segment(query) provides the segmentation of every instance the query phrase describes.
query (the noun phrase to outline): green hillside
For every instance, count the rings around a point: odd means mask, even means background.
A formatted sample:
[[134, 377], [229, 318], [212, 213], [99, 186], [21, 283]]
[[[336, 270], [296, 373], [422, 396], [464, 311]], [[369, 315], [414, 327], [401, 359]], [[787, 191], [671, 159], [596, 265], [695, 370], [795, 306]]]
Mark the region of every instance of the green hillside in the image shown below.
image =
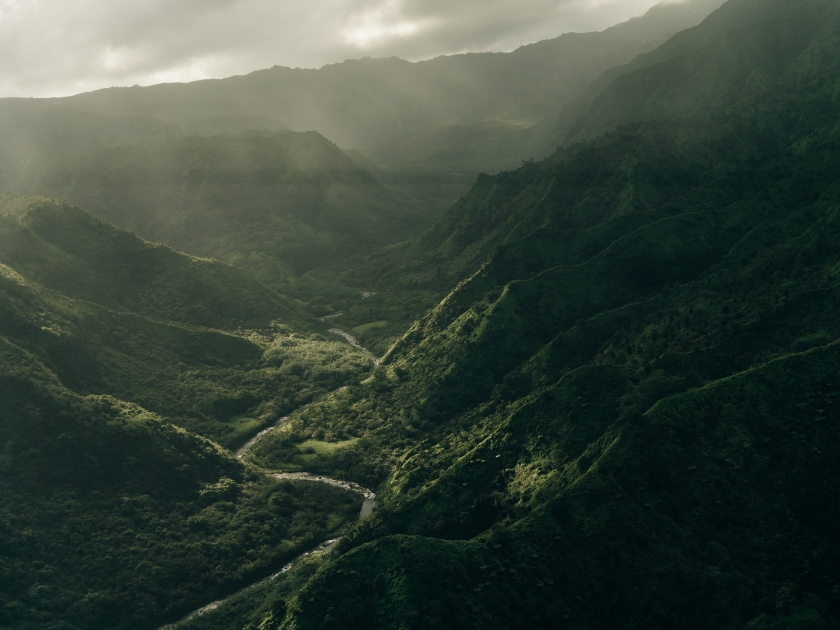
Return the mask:
[[[666, 628], [834, 628], [837, 612], [836, 488], [838, 483], [836, 413], [838, 349], [835, 345], [776, 361], [657, 404], [643, 416], [627, 415], [617, 421], [624, 375], [608, 368], [572, 372], [555, 386], [522, 401], [504, 421], [474, 437], [471, 445], [448, 456], [446, 471], [431, 479], [421, 468], [443, 463], [418, 452], [405, 462], [414, 469], [404, 477], [418, 495], [365, 533], [376, 540], [358, 547], [319, 571], [299, 594], [283, 627], [391, 628], [406, 620], [422, 626], [445, 628], [632, 628], [641, 625]], [[479, 535], [494, 520], [498, 525]], [[382, 535], [402, 531], [410, 535]]]
[[209, 442], [180, 430], [141, 408], [107, 396], [78, 396], [65, 389], [36, 356], [0, 336], [0, 519], [0, 627], [30, 629], [140, 628], [170, 620], [272, 569], [312, 542], [325, 538], [335, 515], [344, 520], [358, 510], [358, 502], [346, 493], [328, 488], [304, 488], [266, 481]]
[[356, 165], [333, 144], [315, 132], [194, 138], [113, 148], [89, 154], [46, 173], [34, 187], [40, 193], [69, 200], [97, 216], [147, 238], [196, 255], [213, 257], [254, 272], [266, 283], [277, 284], [320, 265], [409, 238], [427, 228], [434, 217], [417, 202], [397, 196]]
[[[370, 378], [299, 415], [288, 429], [259, 444], [254, 462], [280, 466], [306, 442], [355, 442], [333, 453], [323, 448], [308, 468], [379, 486], [380, 510], [341, 544], [342, 556], [323, 565], [298, 593], [287, 593], [284, 619], [254, 610], [251, 624], [263, 618], [283, 628], [734, 628], [831, 628], [840, 616], [837, 538], [839, 346], [838, 209], [840, 205], [836, 45], [840, 29], [840, 9], [830, 0], [806, 3], [733, 0], [722, 9], [766, 42], [782, 31], [800, 35], [795, 47], [778, 46], [776, 77], [762, 91], [740, 92], [722, 106], [634, 124], [561, 151], [548, 160], [479, 181], [473, 191], [418, 242], [381, 253], [383, 275], [393, 276], [393, 301], [442, 288], [455, 277], [466, 278], [396, 344]], [[674, 68], [664, 63], [656, 82], [631, 73], [626, 81], [654, 110], [674, 96], [661, 90]], [[714, 41], [726, 40], [732, 22], [715, 16], [698, 29]], [[682, 93], [708, 91], [710, 70], [682, 83]], [[746, 75], [764, 69], [766, 58], [739, 57]], [[423, 250], [427, 257], [413, 261], [401, 252]]]
[[6, 196], [0, 208], [0, 333], [43, 360], [65, 385], [80, 394], [107, 394], [137, 404], [224, 445], [234, 448], [286, 413], [370, 369], [370, 361], [363, 353], [317, 332], [325, 327], [245, 272], [216, 261], [193, 258], [143, 240], [102, 221], [77, 208], [46, 199]]
[[758, 0], [741, 0], [727, 3], [696, 28], [682, 32], [651, 53], [640, 55], [629, 64], [609, 70], [589, 87], [579, 100], [566, 108], [552, 133], [545, 140], [546, 146], [591, 138], [606, 130], [634, 121], [657, 119], [683, 119], [734, 106], [759, 102], [767, 93], [795, 79], [789, 73], [791, 64], [808, 49], [819, 55], [831, 55], [831, 42], [824, 39], [820, 45], [814, 45], [814, 37], [823, 28], [824, 3], [807, 1], [797, 4], [795, 21], [790, 19], [792, 8], [789, 2], [760, 3], [762, 15], [757, 22], [755, 18]]
[[[544, 257], [533, 270], [545, 269], [550, 259], [565, 265], [578, 255], [593, 256], [628, 229], [635, 229], [670, 209], [692, 186], [727, 175], [740, 194], [748, 194], [773, 181], [773, 172], [761, 174], [762, 181], [736, 181], [740, 173], [762, 171], [743, 164], [791, 148], [797, 139], [832, 121], [833, 76], [834, 56], [833, 33], [824, 26], [830, 6], [823, 2], [809, 2], [792, 7], [786, 0], [767, 3], [742, 0], [727, 3], [696, 28], [683, 31], [660, 48], [602, 76], [579, 102], [567, 108], [555, 130], [544, 129], [543, 148], [565, 145], [548, 160], [493, 177], [480, 176], [471, 191], [450, 208], [430, 230], [416, 240], [382, 250], [355, 265], [336, 267], [322, 274], [380, 294], [363, 305], [348, 303], [342, 325], [349, 327], [383, 319], [392, 325], [363, 339], [383, 352], [408, 325], [503, 247], [519, 248], [529, 235], [543, 234], [524, 245]], [[621, 124], [659, 120], [663, 125], [630, 127], [606, 140], [583, 143], [585, 139]], [[514, 261], [514, 271], [495, 265], [502, 276], [491, 280], [496, 283], [517, 278], [522, 271]], [[576, 244], [570, 250], [554, 246], [558, 237]]]
[[275, 319], [301, 328], [309, 323], [305, 316], [284, 298], [268, 289], [240, 270], [215, 261], [186, 256], [168, 248], [145, 241], [68, 204], [42, 198], [25, 198], [4, 194], [0, 199], [0, 219], [2, 227], [2, 261], [38, 283], [73, 298], [89, 301], [111, 309], [130, 311], [157, 319], [224, 329], [234, 329], [238, 327], [265, 328]]
[[64, 202], [4, 194], [0, 201], [0, 627], [30, 629], [154, 628], [270, 573], [359, 514], [359, 495], [325, 486], [274, 481], [240, 463], [218, 444], [234, 449], [279, 417], [371, 369], [367, 355], [318, 333], [319, 323], [245, 272], [216, 261], [194, 258], [143, 240]]

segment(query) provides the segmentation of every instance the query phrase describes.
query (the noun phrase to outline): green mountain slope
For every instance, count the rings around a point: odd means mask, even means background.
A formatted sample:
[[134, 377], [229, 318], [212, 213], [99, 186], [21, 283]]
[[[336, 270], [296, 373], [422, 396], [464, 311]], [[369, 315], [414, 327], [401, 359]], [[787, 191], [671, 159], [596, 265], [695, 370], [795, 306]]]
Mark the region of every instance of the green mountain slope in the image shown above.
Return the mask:
[[[715, 151], [720, 139], [706, 137], [703, 129], [674, 125], [611, 138], [597, 147], [587, 145], [560, 152], [545, 162], [528, 165], [514, 172], [480, 177], [471, 191], [443, 215], [430, 230], [415, 240], [376, 252], [353, 265], [336, 266], [318, 273], [326, 278], [337, 277], [346, 284], [376, 288], [379, 294], [362, 305], [351, 305], [337, 321], [347, 328], [377, 319], [390, 322], [389, 328], [359, 336], [367, 343], [376, 345], [383, 354], [422, 311], [430, 308], [462, 280], [469, 277], [495, 256], [497, 263], [482, 272], [448, 300], [448, 313], [454, 303], [468, 304], [496, 285], [528, 276], [555, 265], [584, 263], [618, 238], [653, 221], [684, 210], [680, 203], [688, 188], [725, 175], [743, 159], [743, 154]], [[768, 177], [739, 184], [734, 173], [726, 181], [733, 187], [722, 194], [738, 196], [768, 183]], [[731, 138], [745, 155], [757, 154], [756, 137]], [[699, 198], [695, 203], [700, 210], [717, 200]]]
[[358, 514], [360, 502], [353, 493], [326, 487], [277, 482], [242, 464], [215, 442], [233, 449], [291, 410], [371, 369], [365, 353], [317, 334], [321, 327], [292, 304], [245, 272], [216, 261], [194, 258], [143, 240], [64, 202], [3, 194], [0, 203], [0, 627], [33, 629], [153, 628], [269, 574]]
[[193, 258], [147, 242], [102, 221], [77, 208], [45, 199], [5, 196], [0, 209], [0, 333], [42, 359], [60, 378], [63, 384], [81, 394], [108, 394], [140, 405], [231, 448], [239, 445], [260, 429], [300, 405], [369, 369], [370, 361], [362, 352], [318, 334], [319, 325], [283, 298], [242, 271], [218, 262]]
[[[778, 361], [660, 403], [644, 415], [615, 422], [617, 376], [572, 373], [553, 388], [527, 402], [472, 449], [461, 451], [459, 461], [430, 484], [412, 511], [418, 535], [387, 536], [357, 548], [321, 570], [297, 598], [283, 628], [394, 627], [401, 620], [438, 628], [632, 628], [642, 624], [654, 627], [715, 628], [830, 628], [837, 622], [836, 491], [840, 473], [836, 465], [836, 412], [838, 349], [835, 345]], [[508, 523], [469, 540], [445, 540], [443, 533], [475, 523], [507, 498]], [[476, 496], [476, 484], [487, 484], [485, 494]], [[597, 404], [592, 395], [613, 395]], [[505, 498], [505, 488], [522, 491]], [[526, 451], [532, 461], [520, 461]]]
[[347, 518], [359, 507], [354, 499], [336, 490], [302, 488], [270, 482], [253, 473], [213, 444], [178, 429], [142, 409], [106, 396], [79, 397], [66, 389], [35, 356], [0, 336], [0, 523], [0, 628], [145, 628], [175, 617], [277, 566], [306, 545], [325, 536], [334, 517]]
[[[380, 510], [342, 544], [342, 556], [324, 565], [288, 604], [284, 618], [266, 619], [285, 628], [674, 628], [831, 628], [840, 616], [840, 574], [836, 555], [838, 415], [838, 236], [840, 203], [836, 48], [840, 18], [836, 2], [786, 3], [785, 29], [809, 34], [797, 53], [782, 58], [777, 81], [759, 93], [743, 94], [725, 110], [636, 123], [511, 173], [481, 180], [471, 196], [426, 237], [431, 254], [415, 273], [433, 283], [451, 268], [467, 277], [391, 350], [371, 378], [299, 415], [287, 430], [265, 441], [254, 451], [254, 461], [277, 465], [308, 440], [356, 440], [350, 447], [310, 460], [311, 469], [379, 485]], [[763, 38], [778, 32], [780, 3], [733, 1], [722, 10], [737, 8]], [[652, 104], [662, 97], [658, 85], [639, 80]]]
[[[431, 306], [502, 247], [541, 232], [528, 245], [559, 264], [570, 262], [579, 254], [594, 255], [627, 229], [636, 229], [678, 200], [693, 185], [731, 173], [729, 181], [744, 195], [771, 181], [737, 183], [733, 169], [753, 159], [786, 149], [793, 141], [832, 121], [833, 74], [821, 75], [835, 65], [832, 31], [824, 27], [832, 8], [823, 2], [794, 5], [781, 1], [764, 6], [743, 0], [728, 3], [696, 28], [682, 32], [660, 48], [619, 69], [609, 71], [592, 87], [592, 95], [568, 110], [562, 133], [548, 134], [545, 147], [572, 142], [547, 161], [492, 178], [480, 177], [472, 190], [442, 216], [435, 226], [420, 238], [376, 253], [361, 263], [331, 270], [332, 277], [381, 293], [376, 302], [344, 309], [349, 315], [342, 325], [353, 326], [376, 320], [392, 321], [394, 326], [368, 342], [388, 344], [423, 308]], [[612, 135], [606, 142], [572, 143], [624, 123], [661, 120], [664, 125]], [[572, 250], [552, 246], [556, 237], [575, 241]], [[508, 273], [501, 264], [495, 267], [512, 280], [521, 269]], [[581, 135], [565, 135], [574, 124]]]
[[298, 327], [305, 326], [306, 317], [283, 298], [254, 280], [247, 273], [215, 261], [190, 257], [143, 240], [68, 204], [40, 198], [23, 198], [5, 194], [0, 199], [0, 220], [3, 226], [2, 261], [39, 283], [73, 298], [86, 300], [113, 309], [130, 311], [158, 319], [225, 329], [240, 327], [264, 328], [276, 319]]
[[760, 21], [755, 20], [757, 0], [743, 0], [727, 3], [696, 28], [680, 33], [655, 51], [640, 56], [627, 65], [609, 70], [591, 86], [577, 102], [567, 108], [547, 142], [566, 143], [593, 137], [604, 131], [633, 121], [668, 118], [681, 119], [728, 108], [735, 104], [759, 100], [769, 92], [794, 79], [788, 73], [791, 63], [807, 49], [818, 55], [831, 55], [831, 39], [814, 45], [813, 38], [823, 25], [827, 8], [822, 2], [805, 2], [794, 5], [788, 2], [762, 3]]
[[113, 148], [90, 154], [45, 174], [34, 187], [41, 193], [68, 200], [103, 218], [146, 238], [197, 255], [210, 256], [255, 272], [267, 283], [276, 283], [320, 265], [413, 236], [428, 226], [431, 219], [417, 203], [398, 197], [352, 163], [344, 153], [317, 133], [283, 133], [275, 135], [217, 136]]

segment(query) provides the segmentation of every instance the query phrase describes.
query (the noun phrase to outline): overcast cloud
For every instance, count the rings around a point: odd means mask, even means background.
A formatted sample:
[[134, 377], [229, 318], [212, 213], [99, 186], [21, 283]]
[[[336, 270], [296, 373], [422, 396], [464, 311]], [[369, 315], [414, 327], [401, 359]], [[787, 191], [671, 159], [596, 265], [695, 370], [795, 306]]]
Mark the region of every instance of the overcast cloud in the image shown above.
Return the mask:
[[508, 51], [524, 44], [569, 32], [599, 30], [645, 12], [659, 0], [0, 0], [0, 96], [54, 96], [71, 94], [114, 85], [149, 84], [242, 74], [270, 66], [317, 67], [349, 58], [395, 56], [415, 60], [464, 51]]

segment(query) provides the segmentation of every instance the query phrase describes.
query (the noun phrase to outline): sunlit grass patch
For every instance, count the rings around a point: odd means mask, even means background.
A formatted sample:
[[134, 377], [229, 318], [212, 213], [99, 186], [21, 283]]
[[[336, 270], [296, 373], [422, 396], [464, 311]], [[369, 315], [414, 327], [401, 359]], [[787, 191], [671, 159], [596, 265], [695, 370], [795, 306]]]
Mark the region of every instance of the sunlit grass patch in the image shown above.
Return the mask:
[[238, 441], [240, 437], [252, 434], [260, 427], [263, 421], [249, 414], [232, 417], [226, 424], [234, 430], [229, 436], [230, 441]]
[[368, 323], [363, 325], [357, 326], [352, 329], [355, 336], [362, 335], [367, 332], [372, 330], [384, 328], [388, 325], [388, 321], [383, 320]]
[[307, 462], [320, 456], [330, 456], [337, 450], [351, 445], [357, 441], [357, 437], [348, 440], [336, 442], [328, 442], [316, 440], [307, 440], [296, 447], [301, 454], [300, 458]]
[[253, 459], [254, 463], [265, 468], [292, 472], [306, 469], [308, 465], [319, 458], [326, 458], [334, 455], [337, 451], [350, 446], [357, 442], [357, 438], [330, 442], [321, 440], [309, 439], [295, 444], [293, 435], [284, 438], [284, 445], [278, 449], [274, 449], [266, 456], [256, 453]]

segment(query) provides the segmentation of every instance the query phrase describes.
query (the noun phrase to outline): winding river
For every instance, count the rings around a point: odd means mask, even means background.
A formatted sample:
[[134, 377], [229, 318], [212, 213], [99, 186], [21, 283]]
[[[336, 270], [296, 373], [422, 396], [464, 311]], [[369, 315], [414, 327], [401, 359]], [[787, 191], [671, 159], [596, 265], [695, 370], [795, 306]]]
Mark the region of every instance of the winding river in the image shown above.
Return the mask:
[[[159, 627], [158, 630], [173, 630], [184, 623], [215, 610], [234, 597], [271, 581], [286, 573], [307, 557], [324, 553], [336, 546], [340, 537], [323, 542], [293, 559], [278, 571], [247, 586], [227, 597], [209, 604], [185, 616], [176, 622]], [[305, 472], [273, 472], [264, 470], [263, 472], [279, 480], [289, 480], [324, 484], [361, 494], [364, 498], [359, 516], [360, 520], [369, 517], [376, 508], [376, 494], [371, 490], [363, 487], [356, 483]], [[236, 452], [236, 458], [243, 462], [250, 451], [270, 434], [290, 421], [293, 416], [309, 407], [346, 389], [342, 387], [314, 401], [300, 407], [287, 416], [281, 418], [271, 426], [261, 431]], [[362, 350], [370, 357], [375, 367], [380, 360], [372, 353], [361, 345], [351, 334], [339, 329], [332, 329], [328, 332], [342, 336], [353, 346]]]
[[328, 398], [346, 389], [346, 386], [337, 389], [315, 400], [296, 409], [287, 416], [282, 417], [271, 426], [261, 431], [244, 445], [236, 451], [235, 455], [240, 461], [244, 461], [244, 459], [253, 448], [270, 434], [290, 421], [292, 416], [308, 408], [316, 403]]

